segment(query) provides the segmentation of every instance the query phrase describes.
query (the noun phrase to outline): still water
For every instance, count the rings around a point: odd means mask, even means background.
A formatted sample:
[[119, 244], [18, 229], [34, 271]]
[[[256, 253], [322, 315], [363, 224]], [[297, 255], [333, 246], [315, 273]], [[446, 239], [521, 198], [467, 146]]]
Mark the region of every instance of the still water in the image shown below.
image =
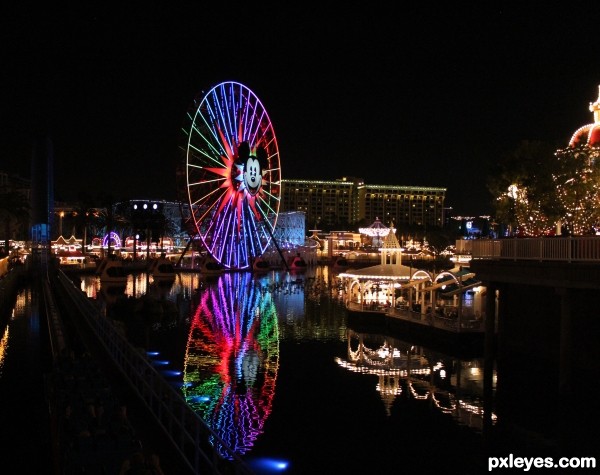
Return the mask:
[[335, 273], [325, 266], [318, 266], [300, 274], [272, 271], [267, 274], [229, 273], [209, 278], [182, 272], [173, 283], [156, 283], [146, 274], [131, 275], [125, 288], [104, 287], [95, 276], [82, 276], [81, 288], [111, 316], [121, 323], [131, 342], [146, 349], [158, 368], [169, 378], [199, 415], [259, 473], [285, 473], [289, 474], [402, 472], [409, 471], [471, 474], [485, 471], [483, 425], [483, 358], [464, 359], [412, 344], [408, 337], [359, 332], [349, 325]]

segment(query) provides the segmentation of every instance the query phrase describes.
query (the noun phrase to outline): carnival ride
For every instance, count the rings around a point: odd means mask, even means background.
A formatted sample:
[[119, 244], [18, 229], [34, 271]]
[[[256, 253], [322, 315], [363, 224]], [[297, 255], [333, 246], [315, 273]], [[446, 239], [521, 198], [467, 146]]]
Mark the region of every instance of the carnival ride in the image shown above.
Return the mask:
[[262, 103], [250, 89], [237, 82], [222, 82], [194, 100], [186, 117], [185, 134], [185, 175], [185, 199], [188, 209], [183, 217], [191, 239], [199, 239], [207, 252], [227, 269], [240, 270], [249, 268], [255, 258], [263, 254], [272, 241], [278, 217], [281, 190], [280, 161], [278, 146], [272, 123]]

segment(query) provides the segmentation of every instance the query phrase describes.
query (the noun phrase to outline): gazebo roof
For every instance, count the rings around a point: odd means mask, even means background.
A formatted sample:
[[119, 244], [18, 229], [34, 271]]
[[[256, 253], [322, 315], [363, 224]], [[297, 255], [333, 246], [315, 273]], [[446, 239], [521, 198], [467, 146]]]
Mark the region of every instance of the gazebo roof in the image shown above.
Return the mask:
[[353, 270], [340, 274], [340, 277], [353, 277], [361, 280], [368, 279], [397, 280], [409, 280], [411, 276], [411, 271], [415, 270], [408, 266], [401, 265], [397, 266], [383, 265], [377, 265]]

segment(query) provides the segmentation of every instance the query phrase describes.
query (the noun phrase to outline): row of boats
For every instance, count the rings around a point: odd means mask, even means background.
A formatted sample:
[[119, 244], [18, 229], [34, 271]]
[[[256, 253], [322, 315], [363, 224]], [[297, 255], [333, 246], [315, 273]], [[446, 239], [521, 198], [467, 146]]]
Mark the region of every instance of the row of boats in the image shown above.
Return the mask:
[[[116, 256], [111, 256], [100, 261], [97, 265], [95, 273], [100, 277], [100, 281], [104, 283], [117, 284], [122, 284], [126, 283], [128, 274], [134, 266], [130, 266], [121, 259]], [[155, 281], [161, 281], [165, 282], [175, 280], [177, 273], [180, 269], [177, 269], [172, 261], [164, 256], [150, 260], [144, 270], [150, 274]], [[218, 275], [225, 271], [224, 267], [212, 257], [208, 256], [199, 263], [197, 270], [205, 275]]]
[[[115, 284], [123, 284], [127, 282], [127, 277], [128, 273], [131, 269], [124, 261], [117, 256], [113, 255], [98, 262], [95, 273], [99, 276], [101, 282]], [[160, 257], [150, 260], [145, 269], [146, 272], [150, 273], [155, 281], [167, 282], [175, 279], [178, 272], [182, 270], [176, 267], [172, 261], [161, 254]], [[220, 275], [226, 271], [225, 267], [209, 254], [201, 259], [193, 270], [203, 275], [210, 276]], [[293, 271], [301, 272], [307, 269], [307, 263], [299, 254], [290, 258], [287, 263], [287, 269]], [[252, 271], [256, 273], [265, 273], [273, 269], [272, 265], [260, 256], [253, 261]]]

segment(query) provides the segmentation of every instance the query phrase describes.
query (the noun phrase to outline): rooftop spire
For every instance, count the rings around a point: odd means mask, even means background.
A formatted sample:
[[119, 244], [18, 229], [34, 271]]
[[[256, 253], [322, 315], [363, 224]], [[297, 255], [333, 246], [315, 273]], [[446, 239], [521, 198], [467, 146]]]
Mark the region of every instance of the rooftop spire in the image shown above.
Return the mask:
[[590, 102], [589, 109], [593, 113], [594, 117], [594, 122], [599, 124], [600, 120], [600, 85], [599, 87], [599, 95], [597, 100], [593, 103]]

